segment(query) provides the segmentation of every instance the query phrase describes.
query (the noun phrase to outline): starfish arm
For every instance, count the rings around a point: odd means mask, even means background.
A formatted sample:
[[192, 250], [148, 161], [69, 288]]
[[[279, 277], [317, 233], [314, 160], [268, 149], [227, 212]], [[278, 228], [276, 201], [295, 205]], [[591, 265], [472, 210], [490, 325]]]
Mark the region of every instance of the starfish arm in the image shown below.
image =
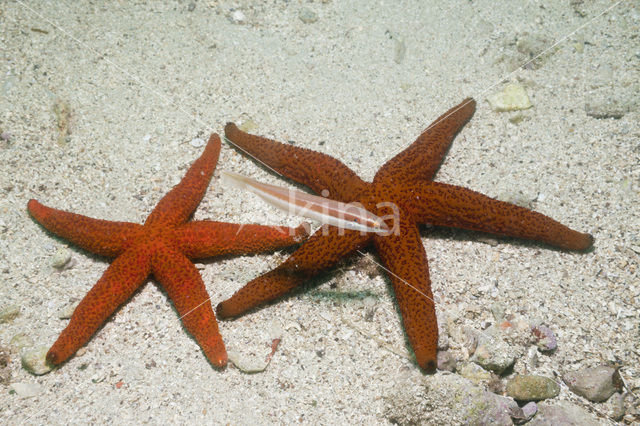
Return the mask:
[[28, 210], [32, 217], [38, 221], [41, 225], [51, 232], [73, 243], [94, 254], [110, 257], [116, 257], [126, 250], [142, 232], [142, 225], [126, 222], [116, 222], [96, 219], [81, 215], [56, 209], [44, 205], [32, 198], [27, 205]]
[[401, 212], [399, 224], [399, 231], [388, 236], [374, 236], [374, 242], [379, 256], [388, 270], [396, 298], [403, 320], [404, 327], [418, 364], [424, 371], [433, 372], [437, 364], [436, 359], [438, 335], [438, 329], [434, 303], [431, 289], [427, 259], [417, 226], [407, 214]]
[[439, 226], [455, 227], [539, 241], [564, 249], [577, 250], [586, 250], [593, 245], [593, 237], [589, 234], [578, 232], [540, 213], [509, 203], [497, 200], [466, 188], [441, 183], [431, 182], [422, 184], [415, 184], [404, 193], [407, 198], [405, 204], [410, 207], [418, 223], [427, 223]]
[[334, 265], [341, 259], [369, 242], [372, 234], [363, 234], [356, 231], [342, 230], [335, 227], [329, 227], [326, 234], [321, 228], [313, 235], [283, 263], [275, 269], [251, 281], [239, 290], [230, 298], [220, 303], [217, 307], [217, 313], [220, 318], [225, 318], [237, 316], [247, 311], [279, 297], [287, 293], [321, 271]]
[[162, 198], [146, 220], [145, 225], [152, 225], [160, 223], [167, 225], [174, 225], [180, 223], [185, 222], [197, 207], [206, 191], [218, 160], [221, 147], [221, 142], [218, 134], [212, 134], [202, 155], [194, 162], [178, 185], [177, 185]]
[[307, 186], [317, 193], [335, 200], [346, 202], [351, 202], [364, 186], [364, 182], [352, 171], [340, 161], [328, 155], [307, 149], [288, 145], [272, 140], [243, 132], [233, 123], [228, 123], [225, 127], [225, 136], [242, 151], [288, 178]]
[[296, 228], [269, 226], [236, 224], [212, 221], [198, 221], [187, 223], [178, 227], [175, 232], [176, 237], [181, 251], [189, 258], [203, 258], [224, 255], [249, 254], [277, 249], [299, 243], [308, 236], [308, 232], [304, 224]]
[[46, 357], [48, 362], [54, 365], [61, 364], [72, 356], [79, 348], [83, 346], [98, 329], [117, 308], [130, 298], [133, 293], [138, 289], [150, 272], [150, 254], [146, 251], [137, 251], [135, 247], [116, 258], [106, 270], [102, 276], [77, 306], [68, 324], [48, 352]]
[[411, 145], [387, 162], [375, 175], [374, 182], [386, 182], [392, 184], [419, 179], [431, 180], [435, 174], [455, 136], [470, 119], [475, 112], [476, 102], [471, 98], [467, 98], [458, 105], [450, 109], [433, 122]]
[[158, 249], [155, 254], [152, 263], [153, 274], [163, 287], [176, 308], [185, 327], [195, 338], [209, 361], [218, 368], [224, 367], [227, 362], [227, 353], [218, 328], [218, 324], [211, 305], [210, 299], [201, 276], [191, 261], [181, 253], [167, 246], [165, 249]]

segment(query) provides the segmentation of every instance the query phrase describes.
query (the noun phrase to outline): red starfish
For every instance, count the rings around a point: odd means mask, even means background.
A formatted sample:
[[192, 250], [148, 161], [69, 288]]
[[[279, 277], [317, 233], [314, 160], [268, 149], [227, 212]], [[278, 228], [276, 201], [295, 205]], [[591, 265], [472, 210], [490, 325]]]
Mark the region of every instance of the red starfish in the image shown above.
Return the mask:
[[475, 112], [475, 100], [467, 99], [440, 117], [419, 136], [415, 142], [384, 165], [377, 173], [371, 183], [365, 182], [336, 158], [307, 149], [299, 148], [242, 132], [232, 123], [226, 124], [225, 135], [238, 147], [283, 175], [333, 199], [344, 202], [359, 202], [369, 211], [384, 218], [394, 211], [394, 224], [386, 223], [395, 231], [390, 235], [366, 234], [329, 227], [326, 233], [321, 229], [314, 234], [282, 264], [275, 269], [253, 280], [216, 308], [219, 318], [232, 317], [285, 294], [319, 272], [332, 266], [341, 258], [373, 242], [382, 261], [389, 272], [408, 338], [420, 367], [430, 372], [435, 369], [438, 330], [426, 256], [417, 224], [427, 224], [455, 227], [541, 241], [564, 249], [585, 250], [594, 242], [590, 235], [577, 232], [542, 214], [511, 204], [493, 199], [469, 189], [437, 182], [432, 180], [453, 138]]
[[227, 355], [203, 280], [190, 259], [233, 254], [247, 254], [287, 246], [300, 241], [307, 234], [303, 226], [294, 229], [254, 225], [244, 225], [210, 221], [188, 221], [205, 193], [219, 157], [221, 142], [217, 134], [213, 134], [200, 158], [195, 161], [179, 184], [160, 200], [143, 225], [126, 222], [116, 222], [96, 219], [47, 207], [33, 199], [28, 202], [28, 211], [46, 229], [94, 254], [115, 258], [103, 275], [75, 309], [68, 325], [48, 352], [46, 360], [55, 365], [64, 362], [83, 346], [112, 313], [132, 295], [152, 273], [166, 291], [178, 312], [186, 329], [194, 336], [210, 362], [218, 368], [226, 365]]

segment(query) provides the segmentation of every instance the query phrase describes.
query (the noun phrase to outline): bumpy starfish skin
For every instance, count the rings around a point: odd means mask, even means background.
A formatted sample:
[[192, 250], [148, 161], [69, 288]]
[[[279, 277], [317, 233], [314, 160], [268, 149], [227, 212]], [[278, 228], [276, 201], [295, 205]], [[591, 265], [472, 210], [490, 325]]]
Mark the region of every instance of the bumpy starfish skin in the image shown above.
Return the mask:
[[83, 346], [116, 309], [130, 298], [151, 273], [167, 292], [186, 328], [195, 338], [211, 363], [218, 368], [226, 365], [227, 355], [205, 286], [199, 273], [190, 259], [233, 254], [248, 254], [287, 246], [299, 242], [307, 235], [303, 226], [295, 229], [205, 221], [187, 221], [204, 196], [218, 159], [221, 145], [218, 135], [213, 134], [200, 158], [195, 161], [179, 184], [163, 197], [148, 217], [144, 225], [95, 219], [45, 206], [33, 199], [28, 202], [28, 209], [33, 218], [51, 232], [95, 254], [115, 258], [103, 275], [75, 309], [69, 323], [47, 354], [47, 360], [54, 365], [64, 362]]
[[389, 274], [408, 338], [420, 367], [427, 371], [435, 370], [438, 332], [426, 254], [419, 233], [418, 224], [426, 223], [443, 226], [457, 227], [540, 241], [565, 249], [586, 250], [594, 242], [590, 235], [577, 232], [546, 216], [512, 204], [495, 200], [466, 188], [433, 182], [433, 178], [455, 136], [475, 112], [475, 100], [467, 99], [440, 117], [419, 136], [415, 142], [384, 165], [377, 173], [371, 183], [364, 182], [338, 160], [320, 153], [244, 133], [230, 122], [225, 128], [225, 135], [242, 150], [287, 177], [309, 187], [316, 192], [343, 202], [360, 202], [369, 211], [383, 218], [395, 216], [393, 221], [387, 220], [387, 225], [394, 230], [390, 235], [366, 234], [329, 227], [325, 235], [322, 229], [314, 234], [282, 264], [273, 270], [253, 280], [216, 307], [219, 318], [234, 317], [285, 294], [319, 272], [332, 266], [342, 258], [372, 242]]

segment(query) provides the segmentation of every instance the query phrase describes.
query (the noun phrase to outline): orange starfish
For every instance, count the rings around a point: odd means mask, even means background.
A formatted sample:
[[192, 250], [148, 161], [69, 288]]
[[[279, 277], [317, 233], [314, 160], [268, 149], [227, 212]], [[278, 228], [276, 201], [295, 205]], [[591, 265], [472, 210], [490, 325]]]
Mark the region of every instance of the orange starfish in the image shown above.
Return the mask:
[[203, 280], [190, 259], [233, 254], [248, 254], [295, 244], [307, 235], [303, 225], [295, 229], [253, 225], [244, 225], [210, 221], [188, 221], [205, 193], [219, 157], [221, 142], [217, 134], [212, 134], [202, 155], [193, 163], [180, 183], [162, 198], [143, 225], [125, 222], [116, 222], [96, 219], [47, 207], [33, 199], [28, 202], [28, 211], [46, 229], [94, 254], [115, 258], [102, 276], [76, 308], [67, 326], [46, 355], [49, 363], [56, 365], [68, 360], [87, 341], [117, 308], [130, 298], [152, 272], [173, 302], [186, 329], [194, 336], [210, 362], [218, 368], [227, 364], [227, 355]]
[[387, 220], [387, 225], [394, 231], [389, 235], [367, 234], [330, 227], [317, 231], [280, 266], [248, 283], [231, 297], [216, 307], [219, 318], [233, 317], [283, 295], [318, 273], [334, 265], [342, 258], [372, 242], [389, 274], [408, 338], [420, 367], [428, 371], [435, 370], [438, 332], [434, 303], [432, 297], [427, 259], [418, 228], [418, 223], [455, 227], [541, 241], [564, 249], [585, 250], [594, 242], [590, 235], [577, 232], [542, 214], [511, 204], [493, 199], [466, 188], [436, 182], [432, 180], [453, 138], [472, 116], [475, 110], [475, 100], [467, 99], [440, 117], [419, 136], [415, 142], [384, 165], [377, 173], [371, 183], [365, 182], [337, 159], [308, 149], [299, 148], [242, 132], [232, 123], [226, 124], [225, 135], [239, 148], [285, 176], [309, 187], [317, 193], [345, 203], [359, 202], [369, 211]]

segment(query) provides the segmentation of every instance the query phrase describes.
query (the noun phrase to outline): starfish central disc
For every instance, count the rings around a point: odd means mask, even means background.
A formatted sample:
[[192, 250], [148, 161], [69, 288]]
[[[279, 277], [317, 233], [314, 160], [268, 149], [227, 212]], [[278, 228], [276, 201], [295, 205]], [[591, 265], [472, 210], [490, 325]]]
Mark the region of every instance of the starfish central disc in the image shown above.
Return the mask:
[[343, 232], [331, 226], [326, 234], [321, 230], [315, 233], [280, 266], [253, 280], [217, 306], [218, 317], [232, 317], [284, 295], [318, 273], [333, 266], [342, 258], [372, 243], [388, 271], [407, 335], [420, 367], [431, 372], [436, 366], [438, 330], [426, 255], [418, 229], [419, 224], [454, 227], [540, 241], [563, 249], [586, 250], [594, 243], [591, 235], [575, 231], [546, 216], [519, 206], [496, 200], [466, 188], [434, 182], [433, 178], [455, 136], [472, 117], [476, 104], [473, 99], [467, 99], [440, 117], [421, 134], [414, 143], [386, 163], [376, 174], [372, 182], [365, 182], [339, 160], [321, 153], [245, 133], [230, 122], [225, 128], [226, 137], [243, 151], [284, 176], [307, 186], [317, 193], [342, 202], [360, 202], [366, 209], [383, 218], [393, 209], [394, 223], [386, 223], [393, 231], [389, 234], [363, 234], [353, 231]]
[[227, 355], [204, 283], [191, 259], [205, 258], [226, 255], [255, 253], [283, 247], [300, 242], [307, 235], [304, 225], [294, 229], [254, 225], [243, 225], [212, 221], [188, 221], [205, 193], [218, 160], [221, 144], [219, 136], [212, 134], [202, 155], [193, 163], [180, 183], [162, 198], [143, 225], [132, 223], [100, 220], [48, 207], [33, 199], [28, 202], [27, 208], [33, 218], [49, 231], [94, 254], [115, 258], [99, 280], [77, 306], [68, 325], [47, 353], [47, 361], [56, 365], [64, 362], [83, 346], [118, 307], [127, 301], [151, 273], [164, 289], [176, 308], [185, 327], [195, 338], [209, 361], [218, 368], [227, 364]]

